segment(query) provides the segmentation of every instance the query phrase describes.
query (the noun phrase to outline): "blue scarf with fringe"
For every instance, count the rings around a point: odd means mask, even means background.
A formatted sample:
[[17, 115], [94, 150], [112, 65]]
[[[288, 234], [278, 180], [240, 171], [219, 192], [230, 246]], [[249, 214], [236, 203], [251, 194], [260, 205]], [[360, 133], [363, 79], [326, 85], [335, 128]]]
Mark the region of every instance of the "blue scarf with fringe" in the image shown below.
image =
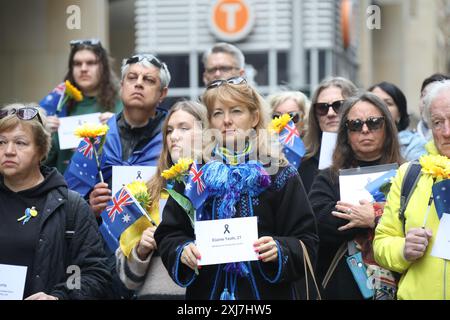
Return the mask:
[[[203, 166], [203, 180], [213, 203], [211, 219], [223, 219], [234, 218], [236, 215], [236, 206], [242, 196], [248, 196], [249, 198], [257, 196], [269, 187], [271, 182], [270, 176], [259, 162], [255, 161], [246, 161], [252, 148], [248, 146], [243, 153], [230, 155], [230, 153], [221, 148], [215, 148], [214, 154], [223, 159], [209, 162]], [[220, 297], [221, 300], [236, 300], [235, 291], [237, 276], [242, 277], [248, 277], [253, 285], [254, 280], [249, 268], [245, 262], [238, 262], [236, 263], [229, 263], [222, 267], [225, 274], [225, 287]], [[215, 211], [215, 206], [216, 200], [220, 200], [220, 204]], [[249, 215], [253, 217], [253, 210], [251, 205]], [[236, 161], [237, 159], [242, 160], [245, 162]]]

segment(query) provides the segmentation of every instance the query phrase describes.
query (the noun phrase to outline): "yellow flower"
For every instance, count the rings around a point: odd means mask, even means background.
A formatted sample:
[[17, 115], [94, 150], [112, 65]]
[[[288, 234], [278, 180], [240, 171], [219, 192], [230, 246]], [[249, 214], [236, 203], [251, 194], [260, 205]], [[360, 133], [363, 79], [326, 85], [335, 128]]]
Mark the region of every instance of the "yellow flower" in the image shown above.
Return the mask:
[[177, 163], [170, 168], [166, 170], [163, 171], [161, 175], [164, 179], [168, 180], [177, 179], [179, 178], [187, 172], [189, 168], [193, 161], [192, 159], [182, 158], [180, 158]]
[[82, 100], [83, 98], [83, 96], [80, 90], [78, 90], [75, 86], [71, 84], [69, 80], [66, 80], [65, 83], [65, 88], [66, 86], [65, 93], [68, 95], [78, 102]]
[[150, 203], [150, 198], [147, 187], [144, 181], [140, 180], [136, 180], [126, 185], [126, 187], [136, 199], [144, 209], [148, 212], [149, 207]]
[[291, 118], [289, 114], [283, 114], [283, 115], [277, 118], [274, 118], [271, 122], [269, 128], [269, 130], [276, 133], [280, 133], [289, 122], [290, 120], [291, 122]]
[[108, 125], [99, 124], [85, 123], [79, 127], [75, 130], [75, 135], [79, 137], [80, 138], [95, 138], [97, 137], [106, 135], [106, 134], [109, 129]]
[[450, 159], [444, 156], [438, 155], [423, 155], [419, 160], [422, 167], [422, 173], [429, 174], [435, 178], [441, 178], [446, 179], [450, 178]]

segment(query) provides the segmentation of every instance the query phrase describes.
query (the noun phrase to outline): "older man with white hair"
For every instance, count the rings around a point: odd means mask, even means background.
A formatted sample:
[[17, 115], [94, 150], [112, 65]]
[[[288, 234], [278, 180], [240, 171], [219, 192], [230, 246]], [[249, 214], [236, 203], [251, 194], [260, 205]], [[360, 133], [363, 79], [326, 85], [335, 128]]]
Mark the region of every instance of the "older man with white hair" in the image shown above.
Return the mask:
[[[435, 251], [435, 246], [441, 246], [447, 254], [450, 250], [449, 244], [437, 239], [438, 230], [448, 221], [447, 216], [440, 208], [441, 195], [436, 196], [438, 188], [432, 188], [437, 184], [442, 185], [449, 181], [450, 171], [450, 80], [432, 83], [424, 99], [424, 115], [432, 130], [433, 140], [428, 143], [426, 147], [428, 154], [422, 158], [415, 177], [408, 168], [412, 168], [413, 164], [405, 164], [401, 166], [392, 184], [383, 215], [377, 227], [374, 242], [374, 253], [376, 261], [384, 267], [402, 274], [399, 284], [397, 294], [398, 299], [450, 299], [450, 268], [447, 264], [449, 255], [445, 256]], [[412, 188], [409, 201], [405, 202], [402, 193], [402, 188], [409, 184], [403, 181], [414, 181], [417, 176], [416, 184], [411, 184]], [[446, 235], [450, 230], [445, 230]]]

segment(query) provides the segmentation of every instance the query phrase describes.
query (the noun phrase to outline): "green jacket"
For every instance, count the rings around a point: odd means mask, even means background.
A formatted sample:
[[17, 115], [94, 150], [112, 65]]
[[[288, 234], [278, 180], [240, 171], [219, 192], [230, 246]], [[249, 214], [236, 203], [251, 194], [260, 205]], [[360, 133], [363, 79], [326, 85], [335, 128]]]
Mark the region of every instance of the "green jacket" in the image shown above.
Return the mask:
[[[433, 201], [426, 223], [425, 227], [432, 229], [432, 236], [426, 251], [423, 257], [413, 262], [405, 260], [403, 254], [405, 242], [405, 235], [403, 231], [403, 223], [399, 218], [401, 185], [408, 165], [407, 163], [401, 166], [392, 184], [382, 218], [375, 231], [375, 238], [373, 243], [374, 255], [377, 262], [384, 267], [403, 274], [399, 283], [397, 295], [398, 299], [417, 299], [421, 300], [428, 299], [435, 300], [450, 299], [450, 267], [444, 259], [434, 257], [430, 255], [435, 241], [439, 225], [439, 220]], [[405, 213], [405, 230], [422, 227], [425, 218], [428, 202], [432, 192], [433, 178], [427, 174], [422, 174], [409, 200]]]
[[[67, 149], [65, 150], [60, 150], [59, 143], [58, 133], [56, 132], [52, 134], [52, 146], [47, 159], [44, 164], [48, 166], [56, 167], [61, 174], [64, 174], [65, 171], [73, 154], [74, 150]], [[97, 99], [94, 97], [85, 97], [81, 102], [76, 104], [70, 111], [68, 115], [70, 116], [74, 116], [87, 114], [99, 112], [105, 112], [104, 108], [103, 108], [97, 103]], [[115, 107], [112, 112], [117, 113], [123, 110], [123, 106], [121, 99], [116, 99]]]

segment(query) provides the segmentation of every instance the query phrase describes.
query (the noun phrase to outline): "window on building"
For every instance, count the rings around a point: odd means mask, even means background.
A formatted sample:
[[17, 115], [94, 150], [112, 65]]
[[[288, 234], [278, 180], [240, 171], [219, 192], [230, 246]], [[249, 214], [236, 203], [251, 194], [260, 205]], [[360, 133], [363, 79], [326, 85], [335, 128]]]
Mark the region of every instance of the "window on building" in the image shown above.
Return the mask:
[[166, 63], [170, 72], [171, 76], [170, 88], [187, 88], [190, 86], [189, 81], [189, 55], [158, 55], [158, 58], [162, 61]]

